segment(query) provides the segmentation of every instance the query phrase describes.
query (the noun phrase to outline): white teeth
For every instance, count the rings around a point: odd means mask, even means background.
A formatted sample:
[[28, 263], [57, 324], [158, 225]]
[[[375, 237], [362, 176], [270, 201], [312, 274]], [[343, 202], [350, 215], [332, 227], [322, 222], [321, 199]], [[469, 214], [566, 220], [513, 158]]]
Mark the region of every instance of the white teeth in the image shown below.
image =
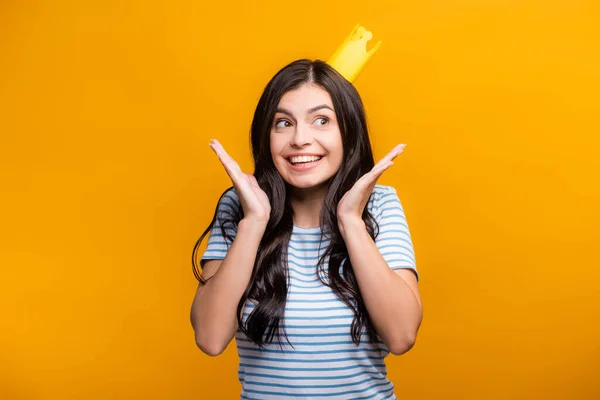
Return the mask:
[[317, 156], [294, 156], [296, 157], [292, 157], [289, 159], [292, 164], [302, 162], [307, 162], [316, 161], [322, 158], [323, 157]]

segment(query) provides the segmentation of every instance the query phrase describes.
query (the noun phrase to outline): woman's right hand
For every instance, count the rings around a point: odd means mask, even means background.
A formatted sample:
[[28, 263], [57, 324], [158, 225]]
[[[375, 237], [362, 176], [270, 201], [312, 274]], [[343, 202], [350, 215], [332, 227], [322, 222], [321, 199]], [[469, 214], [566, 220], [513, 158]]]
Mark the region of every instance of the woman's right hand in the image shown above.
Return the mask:
[[224, 167], [232, 182], [242, 206], [245, 220], [251, 220], [255, 222], [262, 223], [266, 226], [270, 218], [271, 206], [268, 198], [266, 194], [260, 187], [255, 177], [251, 174], [247, 173], [243, 173], [237, 162], [228, 154], [220, 143], [215, 139], [210, 139], [210, 148], [215, 152]]

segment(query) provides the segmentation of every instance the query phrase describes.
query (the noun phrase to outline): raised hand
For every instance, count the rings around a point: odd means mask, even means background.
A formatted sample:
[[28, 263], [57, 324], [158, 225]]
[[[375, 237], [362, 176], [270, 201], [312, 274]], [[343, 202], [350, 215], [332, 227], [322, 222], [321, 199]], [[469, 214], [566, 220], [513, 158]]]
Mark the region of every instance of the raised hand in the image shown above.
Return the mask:
[[338, 223], [348, 220], [362, 221], [362, 214], [365, 207], [376, 184], [378, 178], [393, 164], [392, 160], [396, 158], [405, 149], [405, 144], [398, 145], [375, 165], [372, 170], [362, 176], [353, 186], [350, 190], [346, 192], [338, 204], [337, 211], [337, 215]]
[[209, 145], [216, 154], [224, 167], [232, 182], [244, 211], [244, 219], [262, 223], [266, 226], [270, 218], [271, 206], [267, 195], [260, 187], [255, 177], [251, 174], [247, 173], [243, 173], [237, 162], [228, 154], [220, 143], [215, 139], [211, 139]]

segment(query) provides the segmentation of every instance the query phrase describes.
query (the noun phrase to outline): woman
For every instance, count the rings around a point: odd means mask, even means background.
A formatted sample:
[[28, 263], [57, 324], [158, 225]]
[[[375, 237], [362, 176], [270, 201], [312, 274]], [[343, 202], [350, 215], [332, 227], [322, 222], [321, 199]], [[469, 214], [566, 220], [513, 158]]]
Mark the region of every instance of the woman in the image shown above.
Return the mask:
[[[378, 178], [404, 149], [404, 145], [397, 146], [375, 166], [362, 102], [353, 85], [323, 61], [298, 60], [281, 69], [267, 85], [256, 108], [251, 129], [252, 150], [255, 167], [255, 174], [245, 174], [215, 139], [210, 144], [232, 180], [233, 187], [226, 190], [219, 200], [213, 220], [194, 247], [194, 270], [200, 282], [191, 310], [191, 318], [197, 344], [202, 351], [213, 356], [221, 354], [235, 335], [240, 360], [239, 371], [243, 399], [325, 398], [330, 399], [395, 399], [394, 386], [386, 377], [385, 355], [405, 353], [413, 346], [422, 317], [422, 307], [417, 284], [418, 278], [411, 238], [400, 201], [393, 187], [375, 184]], [[207, 248], [201, 260], [202, 276], [198, 276], [195, 263], [198, 246], [210, 230], [210, 236]]]

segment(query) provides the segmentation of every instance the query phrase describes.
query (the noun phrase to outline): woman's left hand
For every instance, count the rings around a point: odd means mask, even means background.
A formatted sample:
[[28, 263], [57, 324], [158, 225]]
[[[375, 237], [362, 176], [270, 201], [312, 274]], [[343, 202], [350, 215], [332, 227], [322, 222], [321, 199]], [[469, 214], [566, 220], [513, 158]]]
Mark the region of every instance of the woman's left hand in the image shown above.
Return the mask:
[[392, 160], [402, 153], [406, 145], [404, 144], [399, 144], [373, 167], [371, 171], [362, 176], [353, 186], [350, 190], [346, 192], [340, 201], [337, 208], [337, 213], [338, 225], [347, 221], [362, 221], [362, 214], [379, 177], [393, 164]]

